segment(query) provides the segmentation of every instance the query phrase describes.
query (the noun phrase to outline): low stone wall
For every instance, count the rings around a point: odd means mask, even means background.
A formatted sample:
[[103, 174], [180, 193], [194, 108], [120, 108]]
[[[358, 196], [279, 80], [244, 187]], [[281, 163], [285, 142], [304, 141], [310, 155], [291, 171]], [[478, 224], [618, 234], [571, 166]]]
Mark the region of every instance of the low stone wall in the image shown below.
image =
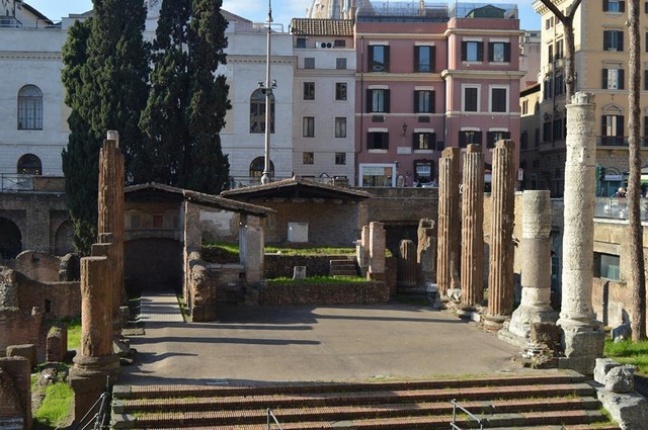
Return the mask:
[[259, 300], [260, 305], [335, 305], [368, 304], [386, 303], [390, 296], [389, 287], [383, 282], [320, 283], [309, 283], [292, 281], [287, 283], [265, 285], [260, 289]]
[[355, 255], [292, 255], [270, 254], [265, 254], [264, 267], [265, 279], [271, 279], [281, 277], [293, 277], [293, 268], [296, 266], [306, 266], [306, 275], [309, 277], [324, 276], [329, 276], [330, 265], [329, 261], [332, 259], [339, 259], [346, 258], [353, 259]]

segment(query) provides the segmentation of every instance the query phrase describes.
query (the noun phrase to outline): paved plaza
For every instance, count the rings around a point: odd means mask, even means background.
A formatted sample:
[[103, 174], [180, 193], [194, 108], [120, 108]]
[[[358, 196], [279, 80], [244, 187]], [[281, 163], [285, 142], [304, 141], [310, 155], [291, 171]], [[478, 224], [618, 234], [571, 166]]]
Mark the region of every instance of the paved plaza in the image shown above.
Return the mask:
[[437, 311], [430, 308], [396, 303], [383, 305], [307, 307], [303, 306], [265, 307], [225, 306], [219, 309], [220, 320], [212, 323], [183, 323], [175, 296], [157, 294], [143, 297], [142, 318], [145, 323], [145, 335], [131, 337], [131, 346], [137, 350], [135, 365], [123, 367], [120, 383], [137, 385], [167, 383], [210, 384], [247, 384], [278, 381], [365, 381], [391, 379], [506, 373], [521, 371], [521, 366], [511, 358], [519, 355], [519, 349], [501, 341], [494, 335], [480, 330], [475, 324], [462, 321], [448, 311]]

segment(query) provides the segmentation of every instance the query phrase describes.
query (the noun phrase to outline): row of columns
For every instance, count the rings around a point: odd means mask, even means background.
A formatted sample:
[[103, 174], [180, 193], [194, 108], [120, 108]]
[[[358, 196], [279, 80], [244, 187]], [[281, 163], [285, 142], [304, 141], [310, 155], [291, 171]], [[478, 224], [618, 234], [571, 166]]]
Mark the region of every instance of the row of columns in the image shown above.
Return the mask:
[[[488, 287], [488, 307], [484, 316], [484, 324], [498, 329], [510, 318], [509, 330], [512, 335], [528, 339], [531, 325], [536, 322], [556, 322], [557, 316], [550, 306], [551, 284], [551, 255], [550, 236], [551, 226], [550, 197], [548, 191], [526, 191], [523, 196], [522, 262], [522, 293], [520, 306], [513, 313], [514, 281], [514, 240], [513, 236], [515, 187], [514, 142], [502, 139], [493, 150], [492, 193]], [[604, 335], [592, 309], [594, 187], [596, 163], [593, 95], [579, 92], [567, 107], [567, 159], [565, 173], [565, 198], [561, 314], [557, 323], [564, 331], [563, 346], [566, 366], [585, 373], [592, 373], [595, 358], [602, 353]], [[445, 296], [460, 285], [461, 295], [460, 312], [474, 312], [484, 299], [484, 157], [480, 145], [468, 145], [463, 155], [463, 180], [459, 189], [459, 149], [445, 148], [439, 161], [439, 181], [437, 283], [440, 294]], [[458, 216], [461, 207], [461, 222]]]

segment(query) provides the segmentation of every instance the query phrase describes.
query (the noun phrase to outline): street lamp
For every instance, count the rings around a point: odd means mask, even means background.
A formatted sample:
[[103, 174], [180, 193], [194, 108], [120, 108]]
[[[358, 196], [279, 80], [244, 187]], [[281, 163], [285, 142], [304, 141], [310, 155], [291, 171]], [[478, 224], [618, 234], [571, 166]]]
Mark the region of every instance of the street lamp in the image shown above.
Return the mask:
[[268, 23], [267, 42], [266, 65], [266, 75], [264, 85], [260, 87], [265, 94], [265, 128], [264, 151], [264, 168], [261, 179], [261, 184], [268, 184], [271, 180], [270, 157], [271, 122], [272, 118], [271, 111], [271, 101], [273, 97], [273, 91], [277, 86], [276, 80], [271, 80], [271, 26], [273, 21], [272, 17], [271, 0], [268, 0]]

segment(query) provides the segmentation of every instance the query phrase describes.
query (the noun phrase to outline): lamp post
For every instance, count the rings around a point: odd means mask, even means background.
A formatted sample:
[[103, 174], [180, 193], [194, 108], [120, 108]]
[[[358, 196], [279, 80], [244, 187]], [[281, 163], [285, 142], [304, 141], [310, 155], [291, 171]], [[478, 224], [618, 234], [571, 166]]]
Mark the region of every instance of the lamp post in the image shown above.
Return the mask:
[[267, 42], [266, 65], [266, 75], [264, 84], [261, 88], [265, 95], [265, 128], [264, 151], [264, 168], [261, 179], [261, 184], [268, 184], [271, 180], [270, 157], [271, 123], [272, 118], [271, 105], [273, 91], [277, 86], [276, 81], [271, 81], [271, 25], [273, 21], [272, 17], [271, 0], [268, 0], [268, 23]]

